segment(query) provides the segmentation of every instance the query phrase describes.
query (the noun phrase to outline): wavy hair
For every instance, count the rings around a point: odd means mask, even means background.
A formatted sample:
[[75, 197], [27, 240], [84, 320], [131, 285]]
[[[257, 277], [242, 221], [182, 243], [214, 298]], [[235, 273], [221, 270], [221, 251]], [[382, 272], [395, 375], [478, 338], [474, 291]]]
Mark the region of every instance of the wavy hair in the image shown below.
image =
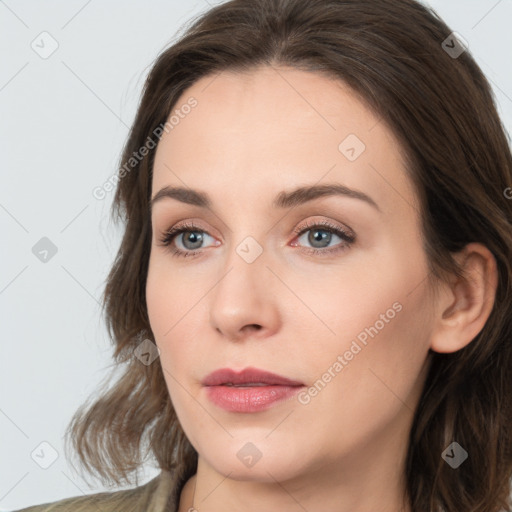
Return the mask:
[[[183, 432], [172, 405], [159, 361], [146, 366], [133, 354], [141, 339], [151, 336], [145, 294], [152, 230], [149, 207], [155, 150], [134, 162], [134, 158], [159, 126], [163, 127], [185, 90], [199, 79], [226, 71], [247, 72], [259, 66], [285, 66], [321, 74], [347, 84], [393, 131], [400, 142], [408, 163], [407, 171], [420, 199], [423, 246], [429, 263], [429, 277], [440, 282], [452, 275], [465, 276], [453, 256], [471, 242], [483, 243], [492, 253], [497, 261], [498, 281], [494, 306], [484, 328], [465, 348], [453, 353], [432, 353], [432, 361], [409, 436], [405, 480], [407, 501], [415, 512], [496, 512], [501, 508], [511, 511], [509, 498], [512, 469], [512, 267], [512, 159], [509, 140], [499, 117], [491, 87], [472, 56], [451, 35], [452, 31], [433, 10], [413, 0], [233, 0], [217, 5], [190, 22], [183, 33], [154, 60], [146, 80], [137, 112], [121, 156], [120, 169], [111, 216], [125, 226], [122, 241], [106, 283], [103, 305], [108, 330], [114, 344], [114, 362], [122, 373], [113, 385], [102, 388], [98, 398], [79, 407], [66, 431], [83, 467], [109, 485], [126, 480], [151, 456], [163, 470], [178, 471], [183, 481], [195, 472], [198, 455]], [[455, 470], [443, 461], [441, 454], [454, 439], [469, 451], [469, 459]]]

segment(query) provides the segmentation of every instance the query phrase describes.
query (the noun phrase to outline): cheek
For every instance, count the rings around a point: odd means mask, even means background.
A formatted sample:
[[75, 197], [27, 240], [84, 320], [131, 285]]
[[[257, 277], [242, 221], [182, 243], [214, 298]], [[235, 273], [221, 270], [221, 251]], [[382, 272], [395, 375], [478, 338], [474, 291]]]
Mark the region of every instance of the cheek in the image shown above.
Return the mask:
[[181, 379], [180, 375], [194, 366], [194, 358], [197, 358], [197, 348], [194, 344], [193, 339], [200, 339], [195, 332], [195, 326], [200, 326], [205, 320], [199, 321], [198, 316], [202, 311], [203, 303], [201, 299], [206, 291], [191, 285], [190, 280], [181, 278], [179, 272], [173, 272], [168, 261], [160, 255], [150, 260], [146, 288], [146, 299], [149, 322], [154, 336], [155, 342], [160, 351], [160, 359], [170, 391], [177, 383], [171, 376]]
[[179, 280], [173, 279], [170, 273], [156, 263], [150, 261], [146, 289], [146, 298], [149, 322], [154, 336], [154, 340], [160, 352], [159, 360], [170, 398], [181, 422], [183, 411], [191, 407], [182, 402], [187, 396], [182, 396], [183, 392], [180, 383], [185, 383], [184, 374], [184, 368], [190, 368], [193, 353], [186, 352], [192, 347], [188, 342], [180, 342], [180, 336], [183, 336], [183, 331], [189, 318], [186, 313], [190, 308], [189, 300], [184, 300], [180, 289]]
[[294, 414], [301, 424], [306, 424], [312, 418], [322, 417], [324, 421], [316, 426], [307, 443], [316, 440], [315, 449], [325, 457], [334, 457], [348, 450], [363, 450], [376, 436], [399, 418], [411, 419], [424, 382], [425, 361], [428, 353], [428, 330], [422, 330], [424, 323], [421, 294], [406, 296], [408, 290], [404, 293], [392, 293], [392, 299], [398, 298], [401, 308], [392, 309], [393, 313], [388, 313], [387, 323], [379, 318], [380, 312], [386, 314], [389, 298], [382, 300], [383, 308], [375, 304], [353, 317], [349, 311], [340, 313], [335, 324], [339, 336], [323, 337], [322, 349], [310, 352], [308, 360], [310, 380], [308, 389], [300, 397], [300, 406]]
[[156, 339], [158, 345], [161, 338], [171, 326], [170, 321], [171, 319], [169, 314], [170, 308], [170, 304], [173, 298], [174, 293], [172, 287], [168, 286], [168, 281], [162, 273], [157, 272], [154, 266], [150, 264], [146, 286], [146, 300], [149, 320], [152, 331]]
[[148, 315], [152, 330], [157, 342], [161, 343], [172, 335], [179, 319], [185, 316], [186, 310], [190, 308], [190, 290], [192, 289], [185, 284], [177, 272], [173, 272], [169, 260], [171, 256], [151, 253], [149, 264], [146, 286], [146, 299]]
[[308, 333], [310, 338], [315, 338], [325, 349], [329, 349], [333, 352], [349, 348], [350, 341], [358, 336], [362, 342], [371, 338], [367, 330], [376, 325], [378, 331], [383, 332], [399, 316], [405, 296], [409, 289], [405, 290], [404, 283], [410, 281], [410, 276], [404, 275], [404, 269], [394, 268], [387, 264], [386, 272], [374, 262], [361, 262], [357, 265], [349, 265], [325, 269], [307, 277], [297, 273], [285, 275], [283, 279], [294, 293], [288, 299], [283, 309], [287, 313], [283, 321], [288, 324], [287, 328], [294, 325], [302, 332]]
[[[426, 283], [427, 269], [420, 248], [410, 260], [410, 254], [389, 249], [387, 259], [381, 254], [372, 261], [365, 261], [333, 273], [330, 279], [319, 279], [316, 283], [297, 280], [293, 283], [297, 295], [304, 298], [311, 311], [303, 311], [300, 316], [302, 323], [298, 327], [313, 342], [296, 348], [303, 351], [302, 359], [306, 360], [309, 368], [306, 373], [322, 387], [324, 383], [331, 388], [331, 399], [337, 402], [341, 399], [357, 408], [357, 404], [370, 403], [375, 397], [377, 406], [385, 394], [393, 401], [393, 390], [398, 396], [407, 397], [416, 384], [416, 380], [428, 354], [430, 330], [429, 319], [430, 313]], [[292, 316], [299, 317], [295, 311], [286, 321], [291, 322]]]
[[[410, 289], [403, 286], [375, 298], [373, 303], [365, 309], [352, 309], [353, 315], [348, 311], [341, 315], [336, 326], [340, 334], [336, 346], [330, 343], [328, 357], [322, 357], [321, 367], [317, 367], [318, 377], [322, 381], [329, 380], [329, 375], [324, 374], [334, 367], [335, 376], [321, 393], [325, 394], [318, 402], [319, 409], [328, 408], [331, 403], [343, 404], [338, 410], [333, 410], [333, 424], [344, 424], [353, 421], [344, 417], [347, 411], [357, 419], [364, 421], [369, 433], [392, 421], [401, 412], [407, 413], [414, 409], [424, 380], [425, 363], [428, 353], [430, 332], [427, 320], [427, 295], [423, 287], [408, 295]], [[319, 382], [320, 390], [323, 384]]]

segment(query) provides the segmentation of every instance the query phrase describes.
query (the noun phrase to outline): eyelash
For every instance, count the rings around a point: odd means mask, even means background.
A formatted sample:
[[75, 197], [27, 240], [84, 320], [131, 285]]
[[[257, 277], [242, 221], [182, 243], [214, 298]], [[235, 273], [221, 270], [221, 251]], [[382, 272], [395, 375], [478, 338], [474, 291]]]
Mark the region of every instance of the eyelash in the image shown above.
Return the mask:
[[[325, 256], [326, 254], [330, 255], [346, 249], [355, 242], [356, 236], [326, 221], [308, 223], [304, 226], [297, 228], [293, 231], [297, 238], [314, 228], [339, 236], [344, 241], [333, 248], [328, 249], [308, 248], [306, 247], [302, 249], [311, 254]], [[195, 257], [200, 255], [202, 249], [184, 251], [171, 245], [175, 238], [183, 233], [191, 232], [208, 233], [196, 225], [189, 223], [176, 226], [166, 231], [160, 239], [160, 244], [168, 249], [174, 255], [178, 257]]]

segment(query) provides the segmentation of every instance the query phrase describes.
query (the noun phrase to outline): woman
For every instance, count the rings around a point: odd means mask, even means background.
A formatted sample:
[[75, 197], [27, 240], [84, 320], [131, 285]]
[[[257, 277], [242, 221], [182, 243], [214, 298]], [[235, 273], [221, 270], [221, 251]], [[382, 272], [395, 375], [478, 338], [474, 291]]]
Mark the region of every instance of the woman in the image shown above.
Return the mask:
[[211, 9], [157, 59], [151, 71], [122, 158], [114, 207], [126, 223], [124, 237], [105, 290], [106, 318], [124, 374], [98, 401], [78, 411], [67, 431], [85, 468], [107, 482], [122, 483], [152, 454], [162, 472], [156, 479], [134, 489], [73, 498], [24, 510], [187, 511], [260, 510], [451, 512], [512, 510], [509, 499], [512, 464], [511, 424], [512, 250], [512, 156], [486, 80], [464, 45], [436, 15], [414, 0], [233, 0]]

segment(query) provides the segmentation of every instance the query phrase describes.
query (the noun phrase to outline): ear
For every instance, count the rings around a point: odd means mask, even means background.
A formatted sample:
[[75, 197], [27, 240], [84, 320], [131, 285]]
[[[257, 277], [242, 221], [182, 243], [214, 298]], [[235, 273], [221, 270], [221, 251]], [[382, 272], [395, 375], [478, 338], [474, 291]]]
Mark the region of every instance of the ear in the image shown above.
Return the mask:
[[457, 351], [469, 344], [483, 328], [493, 308], [497, 286], [498, 278], [496, 261], [493, 255], [484, 245], [477, 243], [470, 243], [461, 251], [455, 254], [455, 258], [462, 264], [466, 277], [465, 279], [459, 279], [454, 276], [450, 284], [442, 284], [438, 300], [434, 307], [435, 311], [434, 325], [431, 337], [430, 347], [434, 352], [449, 353]]

